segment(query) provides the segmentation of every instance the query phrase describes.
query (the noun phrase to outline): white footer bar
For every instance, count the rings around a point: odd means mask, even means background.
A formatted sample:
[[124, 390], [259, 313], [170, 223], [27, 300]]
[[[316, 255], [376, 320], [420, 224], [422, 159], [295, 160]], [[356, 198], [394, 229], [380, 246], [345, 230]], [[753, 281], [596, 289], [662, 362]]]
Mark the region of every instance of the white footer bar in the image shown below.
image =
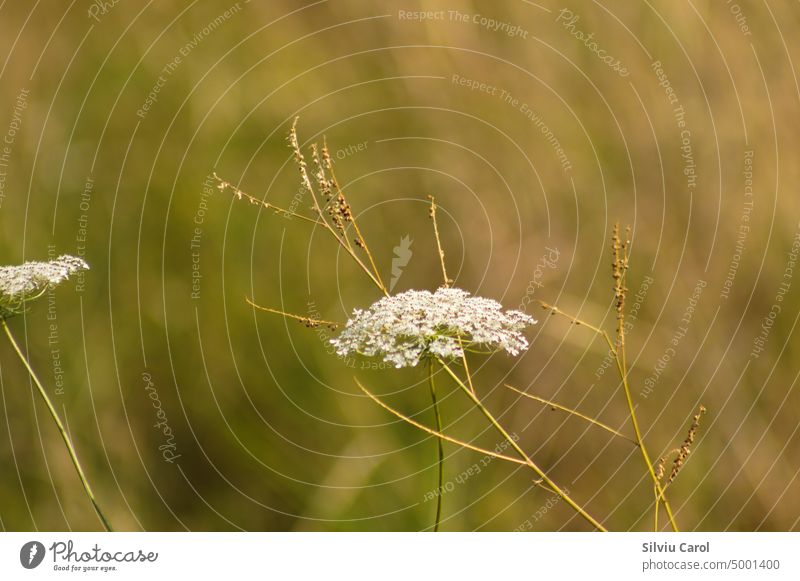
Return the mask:
[[0, 533], [0, 579], [148, 579], [177, 579], [188, 574], [202, 574], [202, 578], [221, 575], [225, 579], [319, 579], [327, 581], [450, 579], [536, 579], [546, 575], [551, 578], [634, 579], [725, 579], [758, 580], [800, 579], [800, 533], [681, 533], [677, 534], [617, 533], [133, 533]]

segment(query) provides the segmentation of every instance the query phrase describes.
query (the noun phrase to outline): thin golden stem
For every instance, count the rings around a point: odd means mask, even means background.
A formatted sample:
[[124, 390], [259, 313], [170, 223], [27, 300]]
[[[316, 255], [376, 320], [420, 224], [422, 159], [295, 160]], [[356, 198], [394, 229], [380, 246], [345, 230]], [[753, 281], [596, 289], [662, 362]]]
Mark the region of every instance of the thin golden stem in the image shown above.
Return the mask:
[[654, 487], [655, 502], [654, 513], [654, 532], [658, 532], [659, 528], [659, 514], [660, 502], [658, 490]]
[[[333, 180], [329, 180], [325, 175], [325, 168], [322, 164], [316, 143], [311, 143], [311, 155], [317, 168], [316, 177], [321, 196], [325, 198], [325, 204], [321, 206], [317, 199], [315, 190], [309, 185], [305, 187], [309, 189], [314, 202], [314, 210], [326, 225], [333, 223], [330, 229], [336, 236], [348, 251], [353, 251], [353, 247], [345, 231], [345, 215], [349, 218], [351, 214], [349, 208], [345, 209], [339, 202], [346, 204], [342, 195], [334, 201], [332, 188]], [[298, 143], [296, 130], [297, 118], [295, 118], [295, 125], [292, 125], [292, 132], [289, 139], [295, 152], [295, 160], [300, 167], [302, 173], [305, 168], [305, 162]], [[307, 172], [302, 179], [304, 184], [311, 184], [310, 180], [306, 183]], [[328, 210], [328, 219], [325, 218], [323, 210]]]
[[679, 530], [669, 503], [665, 495], [664, 490], [656, 474], [655, 470], [645, 446], [638, 423], [632, 398], [628, 383], [627, 376], [618, 358], [617, 357], [618, 369], [622, 378], [623, 386], [635, 435], [635, 438], [647, 468], [659, 497], [664, 506], [670, 525], [674, 532], [679, 532]]
[[381, 291], [388, 296], [388, 292], [380, 279], [376, 277], [374, 273], [366, 266], [356, 254], [349, 241], [345, 235], [339, 236], [335, 230], [324, 217], [324, 213], [317, 200], [315, 192], [311, 186], [307, 186], [311, 194], [314, 206], [314, 211], [318, 214], [320, 223], [336, 240], [340, 245], [354, 260], [357, 264]]
[[261, 306], [253, 302], [247, 297], [245, 297], [246, 303], [259, 310], [275, 314], [301, 322], [310, 327], [316, 327], [322, 325], [327, 326], [333, 330], [339, 327], [340, 323], [298, 315], [267, 307]]
[[431, 204], [430, 209], [430, 214], [433, 224], [434, 231], [443, 278], [444, 283], [443, 284], [444, 287], [449, 287], [452, 280], [448, 277], [445, 264], [445, 254], [442, 245], [438, 227], [437, 214], [437, 206], [435, 202], [435, 198], [431, 195], [428, 196]]
[[[214, 172], [213, 177], [218, 183], [218, 189], [223, 190], [230, 189], [238, 199], [247, 199], [251, 204], [260, 206], [274, 211], [279, 214], [298, 218], [316, 225], [322, 226], [352, 258], [384, 295], [388, 296], [388, 291], [385, 286], [376, 267], [371, 254], [364, 242], [364, 246], [372, 265], [372, 270], [366, 266], [356, 254], [344, 232], [341, 237], [326, 219], [323, 210], [318, 201], [317, 196], [308, 174], [305, 160], [300, 149], [296, 132], [297, 116], [292, 125], [289, 135], [289, 140], [295, 159], [300, 171], [303, 189], [309, 191], [313, 204], [313, 208], [316, 218], [311, 218], [258, 199], [246, 193], [237, 186], [221, 178]], [[362, 243], [363, 239], [354, 220], [352, 220]]]
[[362, 385], [356, 377], [355, 382], [363, 392], [381, 407], [393, 415], [407, 423], [423, 431], [440, 439], [484, 455], [503, 460], [520, 465], [528, 465], [525, 461], [519, 459], [494, 452], [465, 442], [447, 435], [439, 431], [430, 428], [418, 422], [396, 410], [384, 402]]
[[466, 351], [460, 334], [458, 336], [459, 345], [461, 349], [462, 353], [462, 360], [464, 367], [469, 387], [473, 394], [476, 394], [475, 389], [473, 384], [469, 367], [466, 355]]
[[385, 296], [389, 296], [388, 291], [382, 281], [374, 275], [362, 261], [357, 256], [352, 248], [347, 246], [345, 242], [340, 237], [336, 235], [332, 228], [329, 225], [328, 228], [336, 238], [340, 244], [348, 253], [365, 273]]
[[494, 417], [491, 413], [444, 361], [437, 358], [440, 364], [472, 401], [479, 410], [525, 462], [541, 479], [547, 485], [557, 494], [578, 514], [594, 527], [601, 531], [606, 532], [606, 528], [580, 506], [547, 475], [522, 449]]
[[218, 180], [220, 189], [231, 189], [238, 199], [247, 199], [252, 205], [259, 205], [272, 210], [280, 214], [292, 216], [322, 227], [333, 236], [336, 240], [353, 259], [372, 281], [385, 294], [389, 295], [382, 282], [376, 278], [357, 256], [347, 242], [347, 240], [339, 236], [336, 232], [324, 218], [324, 215], [317, 202], [313, 190], [310, 190], [314, 203], [314, 209], [320, 218], [313, 219], [284, 209], [266, 202], [261, 201], [239, 189], [238, 187], [220, 178], [214, 173], [214, 177]]
[[323, 225], [320, 221], [277, 206], [262, 200], [260, 200], [238, 188], [237, 186], [221, 178], [214, 172], [213, 177], [218, 183], [217, 188], [221, 191], [228, 189], [232, 191], [234, 197], [240, 200], [245, 199], [252, 205], [256, 205], [275, 212], [275, 213], [296, 218], [318, 225]]
[[105, 530], [109, 532], [113, 530], [109, 522], [100, 507], [89, 484], [70, 438], [50, 398], [12, 334], [6, 320], [2, 318], [2, 325], [10, 343], [27, 370], [46, 406], [64, 442], [71, 460], [76, 470], [85, 492], [102, 524]]
[[[351, 221], [360, 245], [366, 253], [379, 286], [386, 296], [389, 294], [380, 274], [373, 256], [362, 234], [357, 222], [355, 215], [351, 213]], [[345, 197], [336, 177], [330, 157], [327, 155], [327, 142], [323, 136], [323, 150], [326, 154], [324, 157], [327, 169], [330, 174], [332, 183], [336, 189], [338, 195]]]
[[626, 357], [625, 332], [625, 304], [627, 292], [626, 281], [629, 262], [630, 239], [631, 231], [630, 227], [626, 228], [624, 241], [620, 238], [620, 225], [616, 223], [613, 230], [612, 241], [613, 267], [612, 271], [617, 313], [617, 346], [615, 358], [627, 401], [636, 439], [644, 461], [653, 481], [657, 493], [664, 505], [670, 524], [674, 531], [678, 532], [678, 527], [653, 464], [646, 449], [638, 423], [629, 384]]
[[367, 268], [354, 252], [347, 239], [339, 236], [336, 232], [324, 218], [324, 214], [320, 208], [313, 190], [309, 185], [304, 186], [310, 191], [314, 204], [314, 210], [318, 215], [317, 219], [310, 218], [282, 208], [256, 198], [248, 194], [233, 184], [224, 180], [215, 173], [212, 175], [219, 183], [218, 188], [221, 190], [230, 189], [237, 199], [246, 199], [253, 205], [258, 205], [274, 211], [279, 214], [295, 217], [313, 224], [321, 226], [334, 237], [337, 241], [344, 249], [356, 262], [361, 269], [365, 272], [384, 294], [388, 294], [381, 280], [375, 277], [371, 271]]
[[610, 349], [610, 353], [614, 356], [616, 356], [616, 349], [607, 332], [580, 319], [563, 311], [557, 307], [543, 301], [538, 301], [543, 309], [548, 310], [553, 314], [563, 316], [577, 326], [582, 326], [587, 328], [604, 338]]
[[609, 348], [609, 352], [614, 360], [622, 382], [635, 435], [635, 443], [641, 451], [642, 456], [656, 488], [665, 507], [666, 512], [673, 530], [677, 532], [678, 528], [669, 504], [664, 495], [663, 489], [655, 474], [654, 468], [643, 442], [636, 415], [628, 383], [624, 360], [624, 323], [618, 323], [618, 334], [621, 329], [622, 337], [615, 346], [607, 332], [603, 330], [564, 312], [559, 308], [539, 300], [543, 308], [549, 310], [554, 314], [558, 314], [567, 318], [577, 325], [584, 326], [603, 337]]
[[575, 410], [532, 394], [525, 392], [505, 383], [506, 387], [523, 396], [573, 415], [582, 419], [615, 435], [637, 445], [635, 441], [627, 436], [607, 425], [595, 419], [585, 415]]
[[346, 235], [339, 236], [333, 226], [326, 220], [323, 210], [318, 201], [317, 196], [307, 172], [306, 163], [300, 149], [296, 131], [296, 127], [299, 117], [295, 117], [289, 135], [289, 142], [294, 154], [295, 159], [300, 171], [302, 184], [310, 193], [313, 203], [313, 208], [322, 224], [326, 229], [337, 241], [341, 246], [356, 262], [359, 266], [378, 288], [388, 297], [388, 292], [379, 275], [376, 268], [375, 273], [371, 272], [367, 266], [361, 261], [355, 253]]

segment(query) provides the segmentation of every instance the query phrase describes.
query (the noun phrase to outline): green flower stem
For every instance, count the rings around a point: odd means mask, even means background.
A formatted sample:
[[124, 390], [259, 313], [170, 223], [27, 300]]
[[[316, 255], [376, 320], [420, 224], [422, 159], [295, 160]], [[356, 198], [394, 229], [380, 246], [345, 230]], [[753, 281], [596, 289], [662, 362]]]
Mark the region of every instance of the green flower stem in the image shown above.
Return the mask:
[[[591, 330], [604, 339], [615, 362], [623, 387], [635, 435], [635, 441], [640, 451], [657, 493], [657, 498], [663, 503], [670, 525], [675, 533], [679, 530], [670, 506], [648, 453], [640, 430], [628, 381], [627, 367], [625, 351], [624, 330], [624, 324], [618, 323], [618, 337], [621, 339], [618, 346], [614, 344], [606, 331], [589, 324], [584, 321], [566, 313], [560, 309], [543, 301], [539, 301], [542, 306], [553, 314], [564, 316], [575, 324], [583, 326]], [[658, 499], [654, 510], [658, 511]]]
[[112, 527], [99, 506], [88, 482], [69, 436], [64, 427], [55, 408], [33, 369], [17, 343], [11, 332], [6, 320], [2, 318], [2, 326], [11, 344], [30, 375], [46, 405], [57, 427], [66, 446], [73, 464], [74, 465], [85, 491], [106, 531], [113, 531]]
[[[438, 479], [436, 515], [434, 526], [434, 532], [438, 532], [440, 527], [442, 504], [443, 481], [444, 467], [444, 459], [443, 440], [437, 437], [438, 449]], [[436, 431], [442, 434], [442, 423], [436, 393], [433, 372], [433, 359], [429, 359], [428, 371], [430, 391], [436, 423]]]
[[573, 510], [599, 531], [608, 532], [605, 527], [589, 514], [552, 480], [545, 473], [522, 449], [480, 401], [477, 397], [451, 369], [445, 362], [437, 358], [442, 367], [454, 380], [495, 428], [521, 457], [525, 462], [553, 492], [560, 496]]
[[[655, 472], [655, 470], [644, 443], [635, 412], [635, 408], [628, 383], [623, 350], [623, 360], [616, 356], [617, 365], [622, 381], [636, 440], [649, 473], [654, 483], [654, 487], [658, 496], [663, 504], [671, 527], [674, 532], [679, 532], [679, 530], [670, 505], [665, 495], [664, 490]], [[656, 512], [658, 509], [658, 500], [656, 503]]]
[[658, 522], [659, 524], [659, 514], [660, 502], [658, 490], [654, 486], [655, 499], [654, 522], [654, 532], [659, 532]]

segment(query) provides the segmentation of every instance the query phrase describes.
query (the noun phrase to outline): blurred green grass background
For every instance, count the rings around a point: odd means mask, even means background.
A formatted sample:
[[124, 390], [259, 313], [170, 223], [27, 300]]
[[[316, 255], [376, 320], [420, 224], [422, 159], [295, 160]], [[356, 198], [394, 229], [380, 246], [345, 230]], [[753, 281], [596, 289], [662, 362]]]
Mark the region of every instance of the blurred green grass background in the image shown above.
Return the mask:
[[[379, 298], [364, 276], [316, 230], [203, 188], [213, 170], [258, 198], [289, 207], [299, 187], [284, 136], [296, 114], [302, 142], [328, 138], [340, 177], [386, 280], [391, 276], [393, 249], [408, 235], [413, 253], [394, 290], [437, 287], [440, 277], [425, 195], [436, 194], [448, 264], [459, 286], [517, 309], [527, 292], [610, 328], [614, 323], [608, 243], [614, 221], [634, 225], [629, 287], [634, 294], [645, 277], [653, 277], [628, 340], [632, 379], [649, 448], [656, 456], [679, 445], [700, 402], [709, 408], [689, 462], [669, 493], [680, 524], [688, 530], [792, 530], [800, 518], [796, 325], [800, 284], [784, 277], [800, 214], [797, 195], [800, 98], [795, 64], [800, 11], [795, 3], [739, 3], [751, 34], [744, 34], [730, 6], [722, 2], [652, 3], [406, 2], [388, 7], [361, 0], [324, 2], [140, 3], [0, 6], [3, 101], [0, 133], [10, 125], [18, 92], [30, 90], [12, 149], [0, 212], [3, 264], [46, 258], [50, 244], [60, 253], [78, 253], [85, 228], [85, 257], [92, 267], [81, 290], [71, 284], [12, 323], [48, 388], [56, 389], [52, 349], [59, 348], [64, 390], [55, 395], [97, 494], [119, 530], [419, 530], [432, 525], [434, 505], [424, 497], [436, 486], [435, 441], [394, 419], [358, 393], [354, 374], [397, 407], [432, 425], [423, 370], [353, 370], [329, 354], [320, 332], [251, 309], [243, 300], [338, 320]], [[540, 315], [530, 350], [519, 361], [496, 355], [476, 372], [487, 402], [531, 454], [612, 530], [649, 528], [652, 497], [639, 456], [630, 447], [503, 389], [504, 381], [628, 429], [623, 396], [610, 373], [597, 374], [605, 353], [589, 332]], [[5, 530], [85, 530], [99, 527], [56, 432], [8, 345], [0, 349], [2, 392], [0, 423], [0, 523]], [[522, 471], [495, 461], [445, 494], [443, 530], [583, 530], [585, 525], [560, 503], [543, 511], [549, 497]], [[499, 440], [443, 380], [445, 421], [450, 433], [493, 449]], [[681, 131], [652, 64], [659, 60], [683, 108], [697, 174], [696, 186], [687, 188]], [[721, 297], [743, 223], [746, 152], [753, 151], [753, 207], [729, 298]], [[628, 77], [617, 75], [557, 20], [563, 7], [580, 17], [574, 24], [627, 66]], [[706, 283], [691, 322], [648, 397], [640, 396], [681, 323], [698, 280]], [[181, 458], [167, 463], [143, 373], [149, 373]], [[750, 353], [784, 280], [791, 284], [759, 358]], [[445, 481], [455, 480], [482, 458], [448, 445]], [[565, 169], [542, 130], [520, 110], [523, 102], [539, 115], [565, 152], [571, 169]], [[475, 14], [521, 27], [515, 37], [473, 21]], [[402, 17], [399, 11], [442, 11], [442, 18], [418, 21]], [[498, 89], [492, 94], [453, 83], [454, 74]], [[552, 267], [536, 268], [550, 248], [559, 255]], [[149, 111], [141, 111], [161, 75], [162, 85]], [[193, 292], [193, 255], [202, 278]]]

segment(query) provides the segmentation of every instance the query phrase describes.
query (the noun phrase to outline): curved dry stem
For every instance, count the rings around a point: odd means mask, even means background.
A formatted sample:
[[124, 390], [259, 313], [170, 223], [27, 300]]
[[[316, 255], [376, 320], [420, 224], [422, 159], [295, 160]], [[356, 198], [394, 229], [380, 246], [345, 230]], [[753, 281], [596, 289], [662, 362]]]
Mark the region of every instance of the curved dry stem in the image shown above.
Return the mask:
[[355, 382], [363, 392], [382, 408], [403, 421], [421, 430], [442, 440], [458, 445], [462, 447], [494, 458], [503, 460], [520, 465], [528, 465], [525, 461], [488, 450], [449, 436], [439, 431], [430, 428], [394, 409], [368, 390], [357, 378], [354, 378]]
[[442, 246], [438, 227], [437, 214], [436, 212], [437, 208], [434, 197], [430, 194], [428, 198], [430, 201], [430, 216], [432, 220], [441, 268], [444, 282], [443, 287], [449, 287], [452, 281], [447, 274], [445, 263], [445, 254]]
[[[371, 261], [374, 270], [372, 271], [364, 264], [356, 254], [344, 232], [340, 237], [335, 228], [326, 220], [322, 207], [319, 203], [317, 196], [307, 172], [306, 164], [298, 142], [296, 128], [299, 117], [295, 117], [289, 135], [289, 140], [295, 159], [300, 171], [302, 183], [305, 189], [309, 191], [312, 198], [314, 210], [325, 229], [335, 238], [340, 245], [353, 259], [384, 295], [388, 296], [388, 292], [380, 277], [371, 255], [368, 250], [353, 219], [353, 223], [359, 237], [359, 241], [363, 244]], [[332, 171], [332, 164], [325, 145], [323, 153], [327, 165]], [[340, 188], [336, 185], [338, 194], [343, 195]], [[336, 180], [331, 170], [332, 181]]]
[[460, 333], [458, 336], [459, 346], [462, 352], [462, 361], [470, 390], [475, 394], [475, 389], [473, 384], [471, 375], [466, 355], [467, 351], [464, 346]]
[[230, 189], [238, 200], [245, 199], [253, 205], [261, 206], [282, 215], [296, 217], [307, 222], [323, 227], [351, 257], [377, 287], [386, 295], [389, 295], [383, 284], [358, 257], [345, 238], [339, 236], [331, 225], [325, 220], [323, 212], [319, 205], [314, 191], [309, 182], [304, 184], [312, 197], [314, 210], [318, 217], [314, 219], [279, 207], [251, 196], [233, 184], [222, 179], [214, 172], [213, 176], [218, 182], [218, 190]]
[[70, 438], [50, 398], [12, 334], [6, 320], [2, 318], [2, 325], [9, 341], [28, 372], [45, 404], [63, 440], [86, 494], [90, 501], [105, 530], [109, 532], [113, 530], [109, 522], [100, 507], [89, 484]]
[[554, 315], [559, 315], [565, 317], [577, 326], [583, 326], [593, 331], [604, 338], [609, 345], [612, 352], [616, 355], [616, 350], [608, 335], [605, 331], [563, 311], [560, 308], [540, 300], [538, 302], [543, 309], [548, 310]]
[[340, 326], [340, 323], [298, 315], [275, 309], [258, 305], [252, 301], [247, 296], [245, 299], [246, 303], [259, 310], [275, 314], [301, 322], [311, 329], [323, 325], [327, 326], [332, 330], [334, 330]]
[[505, 384], [506, 387], [523, 396], [549, 406], [553, 408], [558, 409], [582, 419], [613, 434], [630, 442], [635, 445], [638, 445], [636, 441], [626, 436], [620, 432], [605, 424], [595, 419], [585, 415], [578, 411], [529, 393], [520, 390], [508, 384]]
[[525, 462], [541, 479], [547, 485], [567, 503], [575, 512], [600, 531], [607, 532], [607, 529], [576, 502], [549, 477], [522, 449], [478, 398], [441, 358], [437, 358], [440, 364], [472, 401], [475, 405]]
[[221, 178], [213, 171], [212, 176], [218, 183], [217, 188], [221, 191], [228, 189], [232, 191], [233, 196], [240, 200], [247, 200], [250, 204], [262, 207], [281, 215], [296, 218], [319, 225], [324, 225], [320, 221], [277, 206], [248, 194], [233, 184]]
[[[640, 430], [630, 389], [624, 362], [619, 356], [614, 357], [621, 378], [635, 436], [636, 441], [659, 498], [663, 504], [671, 527], [674, 532], [680, 532], [670, 505], [665, 494], [664, 489], [656, 473], [655, 468], [646, 449], [642, 435]], [[620, 350], [624, 355], [624, 339], [620, 346]]]
[[625, 359], [624, 322], [618, 324], [617, 331], [621, 336], [616, 346], [611, 340], [607, 332], [580, 319], [566, 313], [559, 308], [542, 301], [538, 301], [543, 308], [568, 319], [577, 325], [584, 326], [603, 337], [609, 348], [609, 352], [614, 360], [622, 383], [635, 435], [635, 443], [640, 450], [645, 464], [667, 514], [671, 526], [675, 533], [679, 530], [670, 506], [655, 471], [653, 464], [645, 447], [639, 426], [628, 382]]
[[627, 374], [625, 374], [618, 358], [617, 359], [619, 370], [622, 377], [623, 385], [637, 444], [657, 492], [658, 496], [663, 504], [670, 524], [674, 532], [680, 532], [669, 503], [666, 497], [662, 486], [657, 475], [653, 464], [646, 449], [638, 423], [632, 398], [627, 379]]
[[[359, 246], [363, 248], [368, 258], [379, 287], [386, 296], [389, 294], [380, 274], [375, 261], [367, 243], [360, 230], [355, 215], [351, 213], [351, 222], [355, 231]], [[327, 141], [323, 136], [323, 159], [326, 168], [330, 174], [332, 183], [336, 190], [337, 194], [344, 198], [344, 193], [340, 186], [335, 174], [331, 158], [328, 152]]]
[[333, 228], [325, 221], [325, 225], [328, 231], [334, 236], [341, 246], [351, 257], [361, 269], [363, 271], [385, 296], [389, 296], [388, 291], [380, 279], [376, 277], [356, 254], [352, 248], [342, 238], [338, 236]]

